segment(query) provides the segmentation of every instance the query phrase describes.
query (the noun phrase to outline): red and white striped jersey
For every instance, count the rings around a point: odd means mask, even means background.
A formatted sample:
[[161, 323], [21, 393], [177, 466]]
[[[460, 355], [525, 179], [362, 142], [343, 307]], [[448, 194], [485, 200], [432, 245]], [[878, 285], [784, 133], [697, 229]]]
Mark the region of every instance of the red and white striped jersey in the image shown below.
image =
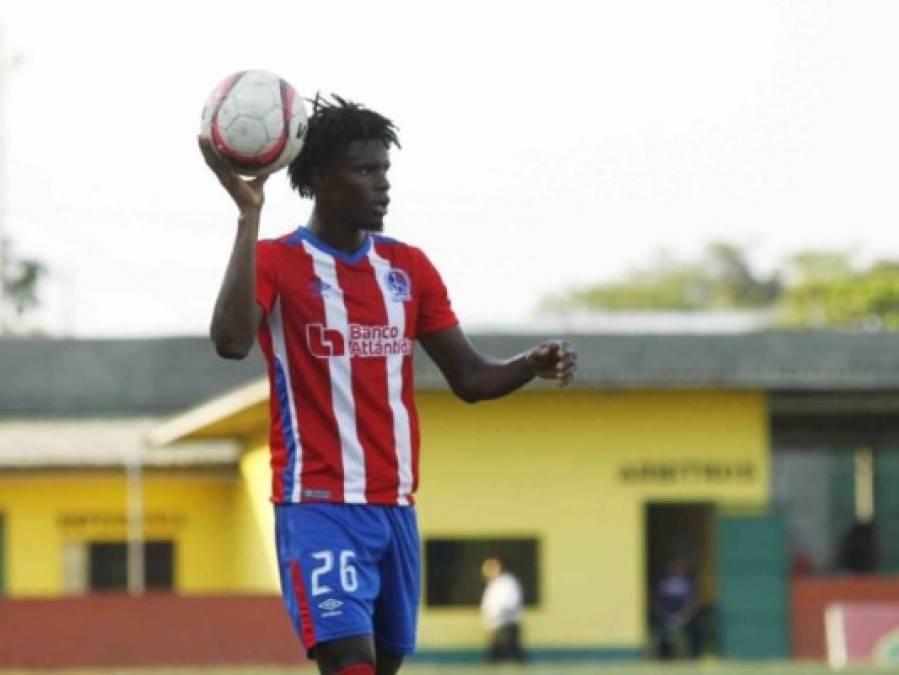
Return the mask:
[[418, 485], [419, 431], [413, 395], [413, 346], [416, 336], [458, 324], [439, 274], [420, 250], [380, 235], [369, 235], [360, 249], [352, 255], [333, 249], [302, 227], [293, 233], [256, 244], [256, 299], [266, 314], [257, 336], [266, 358], [270, 383], [272, 499], [276, 504], [309, 501], [408, 505]]

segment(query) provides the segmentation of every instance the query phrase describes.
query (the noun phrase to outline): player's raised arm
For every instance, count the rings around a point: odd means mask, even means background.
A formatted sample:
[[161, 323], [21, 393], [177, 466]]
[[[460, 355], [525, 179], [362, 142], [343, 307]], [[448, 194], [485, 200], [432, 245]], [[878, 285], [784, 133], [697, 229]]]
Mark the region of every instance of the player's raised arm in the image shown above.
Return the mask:
[[497, 398], [514, 391], [535, 378], [556, 380], [561, 387], [573, 381], [576, 368], [577, 355], [565, 342], [556, 340], [543, 343], [526, 352], [506, 360], [493, 359], [479, 353], [457, 325], [440, 331], [419, 336], [421, 344], [440, 369], [454, 393], [468, 403]]
[[258, 235], [260, 215], [264, 199], [263, 187], [267, 176], [260, 176], [251, 180], [244, 180], [223, 161], [208, 138], [200, 137], [199, 143], [204, 159], [238, 207], [238, 217], [236, 237], [214, 309], [210, 330], [210, 334], [218, 354], [225, 358], [240, 359], [245, 357], [252, 347], [257, 330], [263, 317], [263, 311], [255, 299], [255, 247]]

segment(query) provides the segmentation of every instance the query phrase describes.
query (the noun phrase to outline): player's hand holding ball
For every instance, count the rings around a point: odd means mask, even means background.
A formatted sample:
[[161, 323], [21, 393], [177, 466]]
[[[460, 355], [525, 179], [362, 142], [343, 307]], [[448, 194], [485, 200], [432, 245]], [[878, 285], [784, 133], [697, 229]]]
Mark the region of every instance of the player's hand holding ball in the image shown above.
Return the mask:
[[263, 186], [269, 175], [262, 175], [246, 181], [233, 169], [216, 149], [211, 139], [200, 135], [198, 139], [201, 152], [207, 164], [233, 199], [241, 213], [260, 210], [264, 201], [264, 195]]
[[[274, 74], [265, 71], [249, 70], [232, 74], [214, 88], [203, 108], [199, 145], [206, 162], [235, 201], [241, 212], [259, 210], [263, 202], [263, 186], [267, 176], [287, 166], [300, 152], [304, 143], [307, 126], [307, 115], [302, 99], [288, 82]], [[250, 180], [241, 179], [241, 175], [255, 177]]]
[[553, 340], [541, 344], [531, 349], [525, 357], [527, 363], [538, 378], [556, 380], [560, 386], [566, 386], [573, 380], [576, 370], [577, 355], [565, 341]]

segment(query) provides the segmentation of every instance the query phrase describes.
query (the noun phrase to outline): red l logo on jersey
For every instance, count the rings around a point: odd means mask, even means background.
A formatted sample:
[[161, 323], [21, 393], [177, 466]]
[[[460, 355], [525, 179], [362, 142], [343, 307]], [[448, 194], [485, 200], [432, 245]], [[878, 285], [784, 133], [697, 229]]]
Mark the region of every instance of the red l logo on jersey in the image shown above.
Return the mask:
[[322, 324], [308, 324], [306, 328], [307, 338], [307, 345], [311, 353], [318, 358], [327, 358], [333, 356], [343, 356], [345, 353], [344, 337], [339, 331], [325, 328]]

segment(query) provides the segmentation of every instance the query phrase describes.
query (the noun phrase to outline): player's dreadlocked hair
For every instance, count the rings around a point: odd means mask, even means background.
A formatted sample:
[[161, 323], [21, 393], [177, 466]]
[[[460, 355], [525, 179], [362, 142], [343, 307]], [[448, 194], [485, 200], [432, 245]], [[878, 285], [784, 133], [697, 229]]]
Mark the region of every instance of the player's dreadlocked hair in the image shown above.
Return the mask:
[[326, 167], [338, 158], [352, 141], [367, 140], [382, 141], [386, 149], [393, 145], [400, 147], [396, 133], [397, 129], [391, 120], [361, 105], [332, 94], [332, 101], [325, 100], [319, 93], [311, 102], [312, 110], [302, 151], [289, 165], [288, 171], [291, 187], [304, 197], [314, 197], [311, 182], [311, 170], [316, 167]]

